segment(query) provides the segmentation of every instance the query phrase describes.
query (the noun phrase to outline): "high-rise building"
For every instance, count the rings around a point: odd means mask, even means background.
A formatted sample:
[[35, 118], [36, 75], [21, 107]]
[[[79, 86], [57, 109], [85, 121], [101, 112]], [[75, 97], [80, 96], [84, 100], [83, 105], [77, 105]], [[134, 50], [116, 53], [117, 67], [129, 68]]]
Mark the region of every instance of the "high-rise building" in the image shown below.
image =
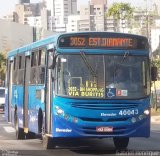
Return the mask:
[[68, 21], [67, 28], [67, 32], [75, 32], [79, 31], [79, 27], [80, 15], [71, 15], [69, 16], [68, 17]]
[[107, 4], [107, 0], [91, 0], [90, 4], [91, 2], [91, 5], [106, 5]]
[[68, 17], [69, 15], [73, 15], [77, 14], [77, 0], [46, 0], [46, 3], [47, 9], [51, 11], [51, 17], [50, 19], [54, 20], [49, 22], [54, 23], [54, 26], [52, 27], [52, 31], [61, 32], [66, 32], [66, 26], [68, 22]]
[[88, 5], [82, 5], [80, 8], [80, 18], [79, 27], [79, 31], [103, 31], [107, 30], [105, 28], [105, 13], [107, 8], [106, 5], [106, 0], [91, 0], [91, 2], [88, 2]]
[[28, 24], [27, 20], [28, 21], [27, 17], [28, 18], [29, 17], [40, 16], [41, 9], [41, 5], [38, 3], [29, 4], [31, 3], [27, 4], [29, 3], [25, 4], [17, 4], [16, 7], [15, 11], [17, 15], [16, 22], [23, 24]]
[[30, 0], [19, 0], [19, 4], [30, 3]]

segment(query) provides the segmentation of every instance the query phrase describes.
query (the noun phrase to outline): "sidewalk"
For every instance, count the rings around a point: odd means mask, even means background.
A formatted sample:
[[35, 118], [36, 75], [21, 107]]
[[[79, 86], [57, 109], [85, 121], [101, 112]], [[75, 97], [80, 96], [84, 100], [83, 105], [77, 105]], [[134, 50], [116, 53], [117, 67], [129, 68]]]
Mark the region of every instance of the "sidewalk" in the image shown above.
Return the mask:
[[151, 111], [151, 122], [153, 123], [160, 124], [160, 110], [159, 108], [156, 112], [153, 108]]
[[160, 115], [158, 116], [151, 116], [151, 122], [156, 124], [160, 124]]

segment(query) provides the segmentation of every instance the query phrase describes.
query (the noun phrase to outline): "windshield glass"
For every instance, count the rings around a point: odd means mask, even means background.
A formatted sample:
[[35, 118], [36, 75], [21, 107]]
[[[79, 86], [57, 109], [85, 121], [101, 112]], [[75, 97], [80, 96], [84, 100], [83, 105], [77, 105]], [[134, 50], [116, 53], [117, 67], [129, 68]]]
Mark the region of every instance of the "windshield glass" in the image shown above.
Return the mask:
[[57, 60], [57, 64], [56, 69], [57, 67], [56, 89], [56, 93], [59, 95], [72, 97], [87, 98], [104, 98], [111, 99], [109, 98], [116, 99], [125, 99], [140, 98], [145, 96], [149, 94], [150, 92], [149, 70], [148, 61], [146, 57], [132, 56], [121, 56], [99, 55], [87, 55], [83, 53], [78, 54], [80, 55], [59, 55]]
[[0, 89], [0, 97], [5, 97], [5, 89]]

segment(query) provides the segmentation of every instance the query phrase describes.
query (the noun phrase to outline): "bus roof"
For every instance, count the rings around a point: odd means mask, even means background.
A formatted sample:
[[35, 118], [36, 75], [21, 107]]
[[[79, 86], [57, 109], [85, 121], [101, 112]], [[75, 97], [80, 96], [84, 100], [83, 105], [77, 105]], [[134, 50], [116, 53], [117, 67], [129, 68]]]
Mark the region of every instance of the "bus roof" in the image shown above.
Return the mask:
[[117, 36], [120, 37], [129, 37], [142, 39], [147, 40], [147, 38], [143, 36], [134, 34], [123, 33], [113, 32], [95, 32], [89, 31], [91, 32], [78, 32], [74, 33], [76, 32], [68, 33], [62, 33], [56, 34], [46, 38], [29, 44], [19, 48], [15, 49], [11, 51], [9, 51], [8, 56], [9, 57], [11, 57], [17, 54], [18, 54], [28, 51], [32, 51], [30, 50], [35, 49], [41, 47], [45, 45], [48, 45], [52, 43], [56, 46], [57, 44], [58, 39], [61, 37], [76, 35], [100, 35], [98, 36], [104, 35], [102, 36], [106, 35], [107, 37], [107, 35], [115, 37]]
[[56, 44], [57, 39], [60, 34], [55, 34], [57, 35], [50, 36], [44, 39], [42, 39], [38, 41], [25, 45], [22, 47], [17, 48], [13, 50], [9, 51], [8, 56], [9, 57], [13, 56], [17, 54], [24, 53], [22, 52], [30, 51], [30, 50], [38, 48], [43, 46], [46, 45], [53, 43]]

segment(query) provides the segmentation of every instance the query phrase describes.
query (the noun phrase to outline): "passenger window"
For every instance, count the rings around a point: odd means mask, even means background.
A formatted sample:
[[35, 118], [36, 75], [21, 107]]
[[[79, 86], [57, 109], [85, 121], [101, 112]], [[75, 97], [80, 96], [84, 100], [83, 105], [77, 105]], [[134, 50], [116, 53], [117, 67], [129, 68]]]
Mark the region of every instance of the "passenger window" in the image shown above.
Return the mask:
[[23, 56], [19, 56], [19, 69], [24, 69], [25, 63], [25, 57]]
[[31, 84], [44, 84], [45, 80], [45, 72], [46, 68], [45, 63], [45, 58], [46, 52], [44, 47], [43, 49], [37, 50], [33, 52], [32, 51], [31, 66], [31, 71], [30, 80]]
[[39, 51], [39, 61], [38, 65], [45, 65], [45, 49], [43, 49]]
[[38, 64], [38, 51], [34, 51], [36, 52], [32, 52], [31, 63], [31, 67], [37, 66]]
[[14, 57], [14, 70], [16, 70], [16, 57]]

